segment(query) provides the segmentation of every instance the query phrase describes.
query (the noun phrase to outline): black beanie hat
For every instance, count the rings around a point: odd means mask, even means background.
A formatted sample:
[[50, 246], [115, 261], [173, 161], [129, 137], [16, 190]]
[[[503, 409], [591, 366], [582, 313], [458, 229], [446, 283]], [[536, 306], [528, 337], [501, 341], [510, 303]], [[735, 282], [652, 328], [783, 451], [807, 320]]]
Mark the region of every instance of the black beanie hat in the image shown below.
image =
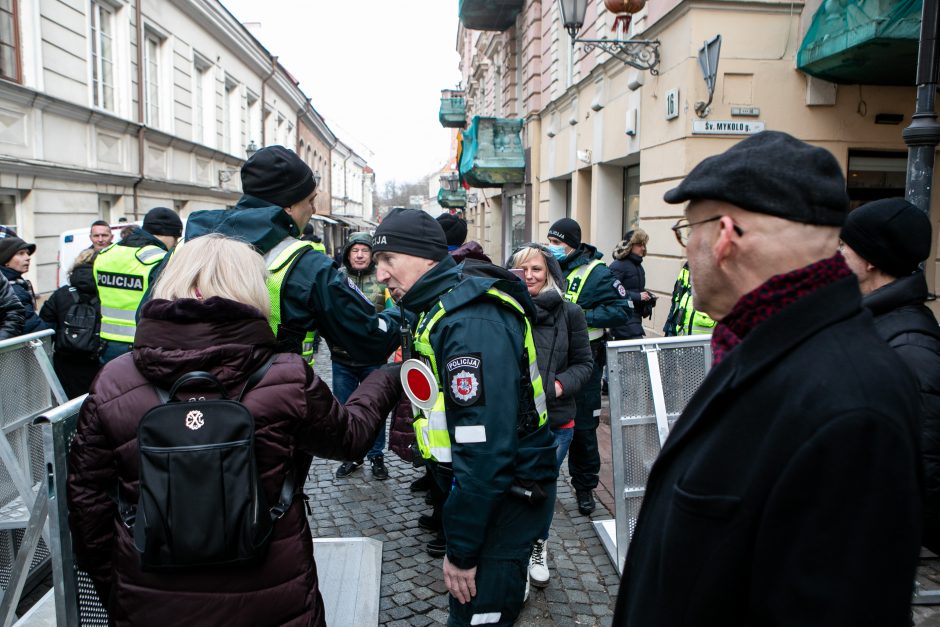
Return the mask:
[[245, 162], [241, 170], [242, 187], [244, 193], [284, 208], [289, 207], [310, 195], [316, 188], [317, 182], [310, 167], [293, 151], [278, 145], [261, 148]]
[[408, 208], [392, 208], [373, 233], [373, 253], [385, 251], [402, 253], [436, 261], [444, 259], [448, 254], [447, 243], [443, 230], [438, 222], [424, 211]]
[[884, 272], [894, 277], [908, 276], [917, 270], [919, 263], [929, 257], [931, 246], [931, 223], [925, 213], [903, 198], [892, 198], [875, 201], [864, 205], [849, 213], [839, 237], [862, 258]]
[[148, 211], [144, 218], [142, 228], [145, 231], [153, 235], [171, 236], [178, 237], [182, 235], [183, 226], [180, 217], [171, 209], [164, 207], [155, 207]]
[[548, 236], [555, 238], [574, 248], [578, 248], [581, 242], [581, 229], [579, 225], [575, 220], [566, 217], [558, 220], [550, 226]]
[[0, 239], [0, 265], [5, 265], [15, 254], [21, 250], [27, 250], [31, 256], [36, 251], [36, 245], [32, 243], [28, 243], [16, 236], [7, 236]]
[[462, 219], [448, 212], [444, 212], [435, 219], [441, 226], [445, 234], [446, 241], [448, 246], [460, 246], [465, 242], [467, 235], [467, 223]]
[[677, 187], [666, 192], [663, 199], [670, 204], [702, 199], [723, 201], [749, 211], [775, 216], [792, 221], [815, 225], [841, 226], [850, 208], [842, 167], [828, 150], [811, 145], [780, 131], [762, 131], [739, 142], [724, 152], [707, 158], [694, 167]]

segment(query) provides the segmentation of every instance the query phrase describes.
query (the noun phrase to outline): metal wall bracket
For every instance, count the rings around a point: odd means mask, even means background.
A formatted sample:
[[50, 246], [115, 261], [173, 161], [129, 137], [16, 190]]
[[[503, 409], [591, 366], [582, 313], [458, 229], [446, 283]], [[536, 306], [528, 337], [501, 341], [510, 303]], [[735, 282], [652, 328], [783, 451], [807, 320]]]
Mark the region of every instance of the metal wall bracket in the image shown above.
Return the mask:
[[597, 48], [604, 51], [630, 66], [640, 70], [649, 70], [652, 75], [659, 75], [657, 67], [660, 61], [659, 40], [614, 40], [606, 39], [574, 39], [573, 43], [583, 43], [585, 54]]

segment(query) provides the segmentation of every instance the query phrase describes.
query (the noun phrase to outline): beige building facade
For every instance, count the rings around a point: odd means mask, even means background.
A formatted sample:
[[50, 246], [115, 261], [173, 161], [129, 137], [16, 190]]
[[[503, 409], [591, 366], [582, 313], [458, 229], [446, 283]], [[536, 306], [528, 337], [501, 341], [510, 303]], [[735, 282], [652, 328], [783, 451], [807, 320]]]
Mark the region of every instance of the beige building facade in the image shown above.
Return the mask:
[[[647, 287], [664, 297], [648, 325], [651, 333], [662, 330], [668, 300], [685, 255], [670, 230], [684, 208], [666, 204], [661, 197], [704, 158], [724, 150], [758, 128], [783, 131], [832, 151], [842, 165], [854, 205], [886, 195], [903, 195], [907, 154], [900, 133], [910, 122], [915, 100], [915, 87], [831, 84], [798, 71], [795, 58], [820, 1], [655, 0], [632, 19], [630, 38], [660, 41], [657, 74], [633, 68], [601, 51], [584, 52], [581, 43], [573, 49], [554, 0], [526, 0], [514, 27], [500, 33], [459, 30], [458, 42], [468, 99], [468, 118], [475, 113], [523, 118], [527, 165], [522, 201], [514, 198], [520, 190], [483, 189], [489, 204], [471, 208], [475, 234], [498, 259], [519, 239], [545, 240], [549, 224], [568, 215], [581, 223], [584, 240], [597, 246], [607, 260], [624, 233], [637, 224], [651, 234], [646, 262]], [[708, 90], [698, 60], [699, 48], [718, 34], [722, 41], [713, 99], [704, 118], [696, 113], [696, 104], [708, 102]], [[612, 37], [613, 16], [605, 10], [602, 0], [589, 0], [586, 20], [578, 38]], [[902, 114], [901, 124], [876, 124], [877, 114]], [[929, 267], [928, 278], [936, 286], [935, 267]], [[932, 216], [936, 232], [938, 214]]]

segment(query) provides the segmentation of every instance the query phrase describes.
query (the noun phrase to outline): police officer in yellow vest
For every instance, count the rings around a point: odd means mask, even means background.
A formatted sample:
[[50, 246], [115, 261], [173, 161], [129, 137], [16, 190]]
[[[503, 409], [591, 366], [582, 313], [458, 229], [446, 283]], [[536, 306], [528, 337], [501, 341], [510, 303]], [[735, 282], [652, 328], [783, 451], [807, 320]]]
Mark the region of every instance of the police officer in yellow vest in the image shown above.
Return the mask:
[[158, 276], [167, 253], [175, 246], [182, 234], [182, 220], [173, 210], [163, 207], [155, 207], [146, 214], [141, 228], [136, 227], [124, 238], [99, 252], [94, 262], [93, 270], [101, 307], [101, 322], [100, 335], [104, 345], [101, 360], [105, 363], [131, 350], [136, 330], [136, 314], [141, 302]]
[[672, 293], [670, 307], [663, 330], [666, 337], [700, 334], [712, 334], [716, 322], [706, 314], [695, 309], [693, 305], [691, 279], [688, 261], [681, 268]]
[[233, 209], [199, 211], [191, 214], [187, 222], [186, 240], [208, 233], [217, 232], [246, 241], [262, 254], [271, 273], [268, 283], [272, 306], [269, 319], [281, 352], [296, 352], [312, 360], [315, 331], [321, 333], [333, 343], [341, 345], [355, 359], [365, 363], [383, 362], [397, 347], [399, 342], [397, 309], [377, 314], [373, 305], [348, 278], [343, 276], [329, 258], [313, 248], [315, 243], [299, 239], [316, 209], [318, 177], [292, 150], [276, 145], [262, 148], [246, 161], [240, 172], [244, 194]]
[[442, 517], [447, 549], [443, 564], [444, 581], [450, 593], [450, 625], [511, 625], [518, 616], [525, 596], [529, 554], [555, 501], [554, 442], [547, 423], [546, 402], [538, 369], [530, 324], [534, 309], [523, 283], [507, 273], [505, 278], [467, 276], [449, 254], [442, 227], [427, 213], [413, 209], [393, 209], [375, 230], [373, 247], [378, 279], [401, 298], [398, 306], [419, 315], [412, 348], [414, 356], [424, 362], [439, 391], [429, 395], [430, 406], [416, 414], [415, 429], [420, 453], [447, 494]]
[[596, 433], [601, 409], [601, 382], [605, 360], [605, 329], [625, 325], [634, 314], [632, 302], [628, 299], [626, 290], [601, 260], [602, 255], [594, 246], [581, 242], [581, 227], [574, 219], [562, 218], [551, 225], [548, 234], [549, 249], [559, 262], [567, 280], [566, 299], [579, 305], [585, 314], [594, 362], [594, 368], [590, 379], [575, 396], [577, 409], [573, 437], [568, 456], [568, 465], [580, 512], [588, 516], [595, 508], [593, 490], [598, 485], [600, 462]]

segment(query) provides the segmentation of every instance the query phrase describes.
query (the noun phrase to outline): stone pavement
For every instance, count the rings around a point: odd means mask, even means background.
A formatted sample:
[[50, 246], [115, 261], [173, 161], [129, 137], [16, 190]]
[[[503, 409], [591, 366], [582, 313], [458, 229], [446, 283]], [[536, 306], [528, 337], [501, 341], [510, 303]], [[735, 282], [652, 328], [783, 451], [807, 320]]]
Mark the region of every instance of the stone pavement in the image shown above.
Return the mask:
[[[390, 477], [386, 482], [373, 479], [367, 464], [346, 478], [338, 479], [333, 475], [338, 462], [314, 459], [305, 489], [313, 512], [310, 522], [314, 537], [347, 537], [364, 536], [383, 541], [383, 563], [379, 623], [395, 627], [447, 624], [447, 597], [441, 573], [442, 560], [427, 556], [425, 546], [433, 535], [417, 527], [417, 517], [431, 510], [424, 502], [424, 493], [409, 492], [409, 483], [420, 476], [418, 471], [389, 452], [386, 457]], [[528, 602], [517, 624], [526, 627], [561, 625], [606, 626], [610, 624], [619, 578], [594, 531], [589, 518], [578, 513], [574, 494], [565, 475], [560, 479], [554, 520], [548, 546], [552, 579], [546, 589], [533, 588]], [[331, 381], [329, 353], [324, 344], [318, 354], [315, 370], [327, 383]], [[613, 517], [600, 502], [592, 518]]]

